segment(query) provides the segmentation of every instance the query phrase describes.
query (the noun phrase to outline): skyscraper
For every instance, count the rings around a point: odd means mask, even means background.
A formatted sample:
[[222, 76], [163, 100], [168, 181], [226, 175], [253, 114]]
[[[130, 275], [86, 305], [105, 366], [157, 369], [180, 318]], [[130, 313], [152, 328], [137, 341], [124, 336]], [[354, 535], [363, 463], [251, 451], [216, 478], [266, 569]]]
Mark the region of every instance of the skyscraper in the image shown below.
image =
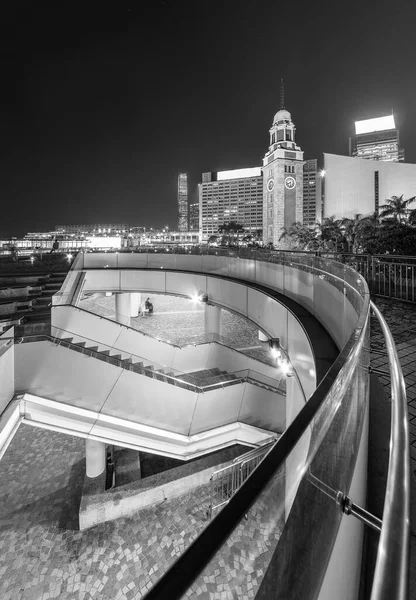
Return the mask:
[[271, 243], [275, 245], [282, 245], [280, 238], [285, 229], [287, 230], [294, 222], [303, 222], [303, 152], [295, 142], [295, 126], [291, 119], [291, 115], [284, 107], [283, 80], [281, 86], [281, 103], [280, 110], [275, 114], [270, 132], [270, 144], [263, 160], [263, 239], [265, 243]]
[[349, 140], [349, 155], [353, 157], [383, 161], [404, 162], [404, 149], [400, 148], [399, 139], [399, 132], [396, 128], [393, 114], [385, 116], [355, 122], [355, 136]]
[[307, 226], [311, 226], [315, 224], [317, 220], [320, 220], [320, 214], [316, 214], [320, 206], [321, 190], [322, 177], [318, 172], [318, 163], [317, 159], [309, 159], [311, 160], [306, 160], [303, 169], [303, 225]]
[[178, 176], [178, 231], [188, 231], [188, 190], [187, 173], [179, 173]]
[[189, 205], [189, 230], [192, 231], [198, 231], [199, 229], [199, 203], [193, 203]]

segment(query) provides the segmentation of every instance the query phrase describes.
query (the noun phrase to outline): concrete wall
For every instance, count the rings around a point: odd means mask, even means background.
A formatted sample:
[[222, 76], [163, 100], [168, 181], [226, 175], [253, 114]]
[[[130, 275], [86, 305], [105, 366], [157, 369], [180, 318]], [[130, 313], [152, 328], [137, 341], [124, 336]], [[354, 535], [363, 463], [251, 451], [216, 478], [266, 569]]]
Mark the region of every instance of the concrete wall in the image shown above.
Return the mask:
[[16, 345], [16, 392], [27, 392], [31, 394], [93, 411], [187, 436], [239, 421], [255, 425], [279, 432], [283, 431], [285, 420], [285, 398], [251, 384], [244, 382], [198, 394], [192, 391], [132, 372], [46, 341]]
[[[231, 286], [232, 282], [219, 283], [219, 280], [204, 280], [204, 276], [195, 274], [164, 273], [165, 269], [197, 271], [253, 281], [280, 292], [293, 299], [308, 310], [326, 327], [341, 349], [348, 339], [357, 320], [357, 315], [354, 309], [345, 304], [342, 280], [331, 279], [326, 276], [324, 263], [321, 270], [305, 270], [303, 263], [300, 269], [296, 267], [296, 257], [292, 264], [283, 265], [230, 256], [202, 255], [132, 254], [84, 254], [79, 264], [80, 267], [101, 269], [107, 264], [109, 269], [88, 272], [85, 291], [126, 291], [130, 290], [165, 293], [178, 293], [191, 296], [201, 291], [214, 295], [212, 300], [239, 312], [238, 302], [244, 303], [245, 288], [241, 293]], [[332, 320], [331, 327], [328, 327], [328, 313], [343, 317]], [[119, 271], [118, 268], [133, 269], [155, 269], [152, 271]], [[267, 322], [264, 327], [265, 331], [273, 330], [273, 322]], [[228, 294], [231, 289], [240, 294], [237, 300]], [[335, 286], [335, 290], [331, 290], [329, 300], [326, 296], [327, 291]], [[344, 317], [348, 318], [345, 328], [343, 321]], [[342, 278], [343, 274], [341, 269], [338, 274]], [[251, 318], [247, 313], [240, 313]]]
[[1, 414], [13, 398], [15, 391], [14, 373], [15, 369], [14, 349], [15, 347], [13, 342], [14, 334], [14, 326], [7, 331], [0, 335], [0, 414]]
[[[80, 531], [103, 522], [130, 516], [148, 507], [154, 507], [168, 500], [188, 494], [202, 486], [206, 486], [214, 472], [227, 465], [230, 461], [218, 463], [216, 455], [211, 455], [198, 462], [207, 466], [197, 469], [195, 463], [174, 468], [166, 472], [155, 475], [130, 484], [109, 490], [104, 493], [89, 493], [85, 485], [79, 513]], [[232, 449], [230, 449], [223, 454], [232, 454]]]

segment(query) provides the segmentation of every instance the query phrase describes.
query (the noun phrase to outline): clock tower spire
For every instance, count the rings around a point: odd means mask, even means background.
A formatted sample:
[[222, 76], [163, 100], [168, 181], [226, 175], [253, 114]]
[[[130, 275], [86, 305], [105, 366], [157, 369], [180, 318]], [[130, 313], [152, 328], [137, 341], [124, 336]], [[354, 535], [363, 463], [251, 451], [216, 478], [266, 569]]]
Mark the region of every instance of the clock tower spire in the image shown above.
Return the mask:
[[285, 109], [283, 77], [280, 81], [280, 109], [275, 115], [269, 133], [269, 148], [263, 159], [263, 239], [265, 243], [271, 243], [277, 247], [284, 247], [284, 242], [280, 241], [281, 234], [296, 222], [303, 222], [303, 151], [295, 142], [296, 127], [292, 120], [290, 112]]

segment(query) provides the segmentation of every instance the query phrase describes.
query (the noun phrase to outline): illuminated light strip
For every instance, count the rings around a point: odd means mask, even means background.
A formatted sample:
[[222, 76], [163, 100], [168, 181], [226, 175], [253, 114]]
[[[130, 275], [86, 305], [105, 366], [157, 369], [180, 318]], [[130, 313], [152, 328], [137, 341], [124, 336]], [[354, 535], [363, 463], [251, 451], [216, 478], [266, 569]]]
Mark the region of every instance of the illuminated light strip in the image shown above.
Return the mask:
[[255, 177], [261, 176], [261, 167], [252, 167], [254, 168], [249, 168], [229, 170], [220, 172], [217, 173], [217, 180], [219, 181], [223, 180], [244, 178]]
[[364, 120], [355, 122], [355, 129], [356, 135], [379, 131], [395, 129], [395, 123], [393, 114], [387, 116]]

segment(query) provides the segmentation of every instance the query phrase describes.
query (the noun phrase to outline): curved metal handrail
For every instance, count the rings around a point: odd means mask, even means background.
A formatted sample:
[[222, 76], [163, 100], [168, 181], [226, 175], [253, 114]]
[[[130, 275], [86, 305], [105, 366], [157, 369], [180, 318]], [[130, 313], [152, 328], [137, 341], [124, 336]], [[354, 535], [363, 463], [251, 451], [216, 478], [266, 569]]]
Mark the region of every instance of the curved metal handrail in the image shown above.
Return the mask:
[[[363, 306], [354, 330], [345, 346], [315, 391], [281, 437], [279, 443], [275, 445], [240, 489], [223, 509], [182, 554], [170, 568], [155, 584], [145, 596], [146, 600], [179, 599], [218, 550], [251, 507], [261, 492], [270, 481], [280, 465], [286, 460], [312, 422], [325, 400], [332, 386], [343, 368], [356, 362], [360, 349], [364, 346], [366, 324], [369, 316], [370, 302], [368, 288], [364, 281]], [[351, 372], [350, 377], [344, 379], [342, 387], [345, 390], [351, 378]], [[321, 440], [328, 430], [321, 427]]]
[[406, 392], [404, 380], [392, 335], [381, 313], [372, 301], [371, 307], [380, 324], [386, 344], [391, 380], [391, 425], [389, 462], [386, 491], [381, 530], [371, 596], [371, 600], [407, 600], [409, 554], [410, 524], [410, 463]]

